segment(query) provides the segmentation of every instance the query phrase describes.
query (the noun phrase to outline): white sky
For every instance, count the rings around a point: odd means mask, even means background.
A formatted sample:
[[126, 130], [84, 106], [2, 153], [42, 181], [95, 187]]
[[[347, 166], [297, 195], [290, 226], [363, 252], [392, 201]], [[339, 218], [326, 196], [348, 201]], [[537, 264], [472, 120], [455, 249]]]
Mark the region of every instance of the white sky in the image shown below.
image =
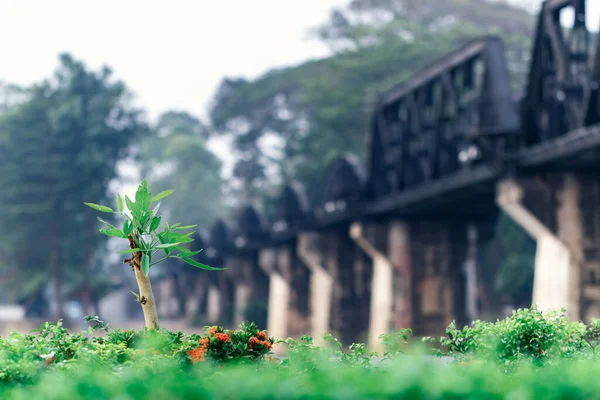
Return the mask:
[[327, 49], [316, 41], [308, 41], [306, 29], [325, 19], [331, 5], [345, 3], [341, 0], [214, 0], [171, 0], [167, 1], [113, 0], [94, 1], [76, 0], [0, 0], [0, 80], [26, 84], [49, 75], [57, 65], [57, 53], [69, 50], [77, 59], [83, 59], [91, 68], [107, 63], [138, 96], [141, 104], [154, 116], [167, 109], [185, 109], [202, 116], [208, 103], [222, 76], [241, 75], [253, 77], [274, 66], [283, 66], [327, 54]]
[[[168, 0], [105, 0], [101, 1], [81, 0], [0, 0], [0, 80], [25, 84], [47, 77], [57, 65], [57, 53], [67, 50], [93, 68], [105, 63], [112, 67], [117, 75], [137, 94], [139, 103], [147, 109], [152, 117], [167, 109], [186, 109], [201, 117], [222, 76], [256, 76], [272, 67], [293, 64], [307, 59], [327, 55], [327, 49], [317, 41], [307, 39], [307, 29], [324, 20], [332, 6], [345, 4], [347, 0]], [[600, 0], [588, 0], [589, 26], [596, 30], [600, 19]], [[513, 0], [517, 3], [533, 0]]]
[[[212, 95], [223, 76], [239, 76], [254, 77], [273, 67], [298, 63], [307, 59], [327, 55], [327, 49], [317, 41], [307, 39], [307, 29], [326, 19], [331, 6], [346, 4], [346, 0], [144, 0], [0, 0], [0, 80], [21, 84], [27, 84], [49, 76], [57, 64], [57, 53], [67, 51], [94, 69], [106, 62], [137, 96], [137, 102], [145, 108], [153, 118], [163, 111], [170, 109], [182, 109], [204, 117]], [[600, 0], [588, 0], [589, 27], [596, 30], [600, 19]], [[219, 146], [217, 153], [227, 157], [226, 146]], [[513, 0], [517, 3], [536, 0]]]

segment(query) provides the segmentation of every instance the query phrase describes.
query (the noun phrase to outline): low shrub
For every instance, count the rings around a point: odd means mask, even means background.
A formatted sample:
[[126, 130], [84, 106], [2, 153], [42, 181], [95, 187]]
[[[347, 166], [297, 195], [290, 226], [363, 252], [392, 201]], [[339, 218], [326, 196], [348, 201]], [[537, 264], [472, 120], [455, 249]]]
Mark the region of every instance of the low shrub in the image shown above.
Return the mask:
[[[363, 344], [352, 344], [346, 352], [339, 341], [330, 335], [325, 336], [324, 345], [316, 346], [310, 336], [304, 336], [300, 340], [286, 339], [276, 341], [252, 323], [244, 323], [236, 330], [226, 330], [219, 326], [207, 327], [204, 335], [192, 335], [164, 330], [110, 330], [109, 326], [96, 318], [87, 318], [94, 325], [84, 332], [72, 335], [59, 323], [45, 323], [38, 331], [27, 334], [14, 333], [0, 340], [0, 398], [10, 400], [38, 398], [51, 399], [186, 399], [315, 398], [348, 399], [371, 398], [450, 399], [464, 398], [477, 399], [534, 399], [593, 398], [600, 392], [600, 381], [593, 378], [600, 372], [596, 357], [600, 326], [596, 320], [587, 325], [567, 320], [563, 311], [543, 313], [533, 308], [515, 311], [509, 318], [492, 323], [478, 321], [460, 330], [451, 324], [445, 337], [424, 341], [440, 343], [445, 350], [437, 354], [450, 356], [451, 362], [438, 362], [429, 348], [407, 347], [412, 332], [408, 329], [381, 336], [386, 349], [384, 354], [369, 353]], [[271, 356], [271, 349], [276, 344], [287, 347], [287, 355], [281, 359]]]
[[527, 309], [514, 310], [511, 316], [494, 323], [490, 322], [476, 321], [470, 326], [458, 330], [453, 322], [446, 330], [446, 336], [437, 339], [425, 338], [430, 342], [438, 342], [447, 350], [447, 354], [461, 361], [465, 361], [475, 358], [479, 359], [484, 358], [504, 365], [509, 369], [520, 363], [532, 363], [538, 366], [556, 362], [563, 359], [596, 359], [596, 351], [600, 338], [600, 320], [593, 320], [587, 325], [581, 322], [569, 322], [565, 314], [565, 310], [542, 312], [534, 306]]

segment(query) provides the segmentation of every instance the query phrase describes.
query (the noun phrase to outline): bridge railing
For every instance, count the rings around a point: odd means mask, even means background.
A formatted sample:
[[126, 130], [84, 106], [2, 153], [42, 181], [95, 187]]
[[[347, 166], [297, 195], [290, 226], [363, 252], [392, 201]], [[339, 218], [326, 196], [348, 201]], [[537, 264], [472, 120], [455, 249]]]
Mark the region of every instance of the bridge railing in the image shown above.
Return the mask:
[[471, 42], [459, 50], [448, 55], [434, 64], [383, 95], [374, 113], [372, 125], [369, 173], [370, 197], [376, 198], [407, 189], [454, 173], [466, 166], [496, 159], [514, 149], [519, 130], [518, 110], [512, 95], [509, 75], [502, 42], [498, 37], [484, 37]]

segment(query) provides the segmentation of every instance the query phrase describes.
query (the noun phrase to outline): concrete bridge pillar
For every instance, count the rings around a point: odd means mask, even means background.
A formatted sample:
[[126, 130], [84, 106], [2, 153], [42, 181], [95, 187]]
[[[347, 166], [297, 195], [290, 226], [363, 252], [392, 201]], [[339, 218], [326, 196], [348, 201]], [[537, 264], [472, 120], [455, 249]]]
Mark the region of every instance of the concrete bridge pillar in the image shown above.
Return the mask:
[[206, 317], [209, 324], [218, 324], [219, 322], [221, 311], [221, 294], [218, 287], [216, 285], [210, 284], [208, 288], [207, 295], [207, 313]]
[[267, 308], [268, 298], [269, 276], [259, 264], [259, 257], [258, 252], [254, 251], [235, 255], [227, 258], [225, 262], [227, 269], [225, 272], [233, 283], [233, 307], [232, 324], [237, 327], [243, 322], [255, 322], [259, 327], [264, 327], [267, 323], [266, 319], [268, 311]]
[[230, 257], [224, 262], [227, 269], [225, 272], [234, 283], [234, 291], [233, 296], [234, 300], [233, 307], [233, 322], [234, 326], [239, 326], [246, 318], [245, 313], [250, 300], [252, 288], [252, 269], [251, 260], [241, 257]]
[[[460, 325], [468, 323], [465, 310], [467, 302], [466, 277], [468, 275], [466, 226], [460, 221], [422, 221], [393, 220], [381, 223], [354, 224], [351, 228], [351, 236], [373, 261], [371, 288], [369, 327], [369, 345], [373, 350], [382, 351], [379, 336], [394, 329], [411, 328], [416, 335], [435, 335], [443, 333], [447, 325], [454, 320]], [[471, 264], [475, 263], [472, 255]], [[471, 281], [477, 278], [472, 276]]]
[[370, 297], [372, 273], [372, 264], [365, 252], [355, 244], [349, 234], [349, 224], [341, 224], [319, 233], [318, 247], [323, 261], [323, 267], [332, 279], [332, 287], [330, 309], [330, 319], [329, 323], [330, 333], [340, 340], [346, 346], [360, 342], [365, 343], [368, 339], [368, 326], [370, 303]]
[[412, 265], [412, 292], [413, 310], [412, 327], [415, 334], [434, 335], [442, 334], [449, 323], [455, 320], [458, 327], [468, 323], [465, 312], [466, 305], [465, 280], [465, 273], [464, 268], [467, 255], [466, 225], [461, 221], [421, 221], [410, 222], [410, 257]]
[[412, 264], [412, 258], [410, 252], [410, 235], [409, 226], [406, 222], [398, 220], [394, 220], [390, 222], [389, 233], [389, 255], [391, 264], [394, 268], [394, 319], [393, 323], [395, 329], [412, 328], [413, 316], [413, 312], [412, 307], [413, 303]]
[[184, 313], [186, 319], [191, 319], [195, 317], [202, 309], [203, 311], [202, 304], [203, 300], [204, 300], [208, 290], [206, 280], [202, 279], [194, 279], [193, 281], [195, 284], [193, 288], [186, 298]]
[[534, 284], [532, 302], [542, 310], [566, 308], [568, 317], [574, 320], [595, 318], [600, 316], [600, 181], [591, 175], [580, 173], [565, 173], [548, 174], [542, 178], [523, 180], [507, 179], [497, 184], [497, 203], [506, 213], [536, 240], [537, 244], [534, 273]]
[[314, 233], [300, 233], [298, 239], [298, 254], [300, 258], [310, 271], [310, 284], [309, 282], [310, 303], [309, 307], [310, 313], [310, 317], [311, 335], [316, 343], [321, 343], [323, 335], [330, 332], [331, 303], [333, 291], [333, 279], [329, 272], [325, 269], [323, 257], [321, 253], [318, 249], [319, 236]]
[[[394, 291], [393, 264], [389, 256], [380, 251], [375, 243], [371, 242], [364, 234], [361, 224], [355, 223], [350, 227], [350, 235], [361, 249], [371, 258], [373, 265], [373, 269], [370, 292], [371, 294], [369, 315], [368, 338], [368, 345], [370, 350], [383, 354], [384, 349], [378, 336], [388, 333], [392, 327], [393, 315]], [[397, 238], [397, 234], [390, 233], [390, 239]], [[398, 225], [392, 224], [393, 228]]]
[[277, 260], [276, 270], [285, 281], [289, 288], [288, 329], [288, 335], [294, 338], [298, 338], [307, 333], [310, 328], [309, 313], [309, 271], [298, 255], [297, 240], [292, 240], [279, 244], [276, 249], [277, 255], [276, 262]]
[[289, 285], [277, 270], [277, 264], [279, 255], [277, 249], [269, 248], [261, 251], [259, 261], [261, 267], [269, 277], [268, 315], [267, 322], [267, 328], [269, 335], [279, 339], [288, 337], [288, 318], [290, 290]]

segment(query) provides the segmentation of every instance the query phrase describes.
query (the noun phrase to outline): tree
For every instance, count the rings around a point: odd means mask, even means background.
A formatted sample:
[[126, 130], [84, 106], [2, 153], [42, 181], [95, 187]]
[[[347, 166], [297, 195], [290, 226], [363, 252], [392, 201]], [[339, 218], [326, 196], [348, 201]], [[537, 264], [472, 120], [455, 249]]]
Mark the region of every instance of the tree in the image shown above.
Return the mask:
[[[261, 197], [272, 190], [271, 183], [294, 178], [305, 184], [309, 197], [315, 194], [325, 167], [333, 157], [348, 151], [365, 160], [368, 153], [367, 142], [371, 104], [377, 95], [467, 40], [488, 33], [498, 33], [505, 41], [515, 89], [523, 88], [534, 19], [526, 10], [500, 2], [473, 0], [440, 2], [436, 0], [352, 0], [346, 7], [333, 10], [330, 19], [313, 30], [317, 37], [332, 47], [334, 54], [330, 57], [287, 68], [272, 70], [255, 80], [225, 78], [217, 91], [211, 109], [211, 127], [219, 134], [232, 136], [238, 154], [234, 177], [243, 182], [239, 197]], [[274, 156], [266, 155], [260, 143], [271, 136], [280, 147]]]
[[175, 191], [164, 209], [170, 219], [180, 221], [193, 219], [193, 223], [205, 228], [222, 215], [224, 211], [222, 194], [221, 161], [207, 146], [207, 141], [210, 135], [207, 127], [200, 120], [185, 112], [168, 111], [160, 116], [151, 136], [142, 141], [140, 155], [142, 175], [153, 182], [153, 187], [160, 191], [173, 187]]
[[88, 71], [84, 64], [63, 53], [59, 66], [52, 77], [27, 89], [19, 101], [10, 103], [0, 117], [0, 154], [4, 162], [0, 167], [0, 182], [6, 188], [0, 195], [0, 224], [11, 233], [3, 242], [2, 252], [6, 270], [13, 279], [8, 283], [22, 282], [32, 274], [49, 274], [52, 278], [56, 316], [61, 317], [64, 272], [83, 275], [84, 293], [83, 303], [86, 310], [89, 303], [89, 271], [92, 255], [96, 247], [101, 244], [94, 232], [97, 224], [93, 215], [80, 206], [85, 198], [105, 199], [109, 182], [117, 176], [116, 162], [127, 155], [132, 142], [143, 129], [143, 125], [139, 120], [139, 111], [129, 105], [131, 98], [123, 82], [113, 80], [111, 71], [107, 66], [96, 72]]
[[[125, 239], [129, 248], [119, 252], [131, 256], [123, 262], [132, 267], [138, 286], [139, 293], [135, 295], [143, 310], [146, 328], [151, 329], [159, 329], [158, 315], [149, 273], [152, 267], [170, 258], [179, 260], [198, 268], [208, 270], [220, 270], [220, 268], [213, 268], [192, 259], [203, 250], [191, 251], [184, 245], [194, 241], [192, 236], [196, 232], [181, 233], [195, 227], [195, 225], [182, 226], [178, 223], [170, 225], [158, 214], [161, 204], [161, 200], [171, 195], [175, 191], [171, 188], [161, 192], [154, 196], [149, 192], [147, 182], [143, 180], [137, 190], [133, 200], [125, 196], [117, 195], [117, 212], [110, 207], [87, 202], [85, 204], [92, 209], [112, 215], [118, 215], [123, 218], [122, 230], [99, 218], [106, 227], [99, 229], [101, 233], [109, 237]], [[161, 221], [163, 226], [160, 231]]]

